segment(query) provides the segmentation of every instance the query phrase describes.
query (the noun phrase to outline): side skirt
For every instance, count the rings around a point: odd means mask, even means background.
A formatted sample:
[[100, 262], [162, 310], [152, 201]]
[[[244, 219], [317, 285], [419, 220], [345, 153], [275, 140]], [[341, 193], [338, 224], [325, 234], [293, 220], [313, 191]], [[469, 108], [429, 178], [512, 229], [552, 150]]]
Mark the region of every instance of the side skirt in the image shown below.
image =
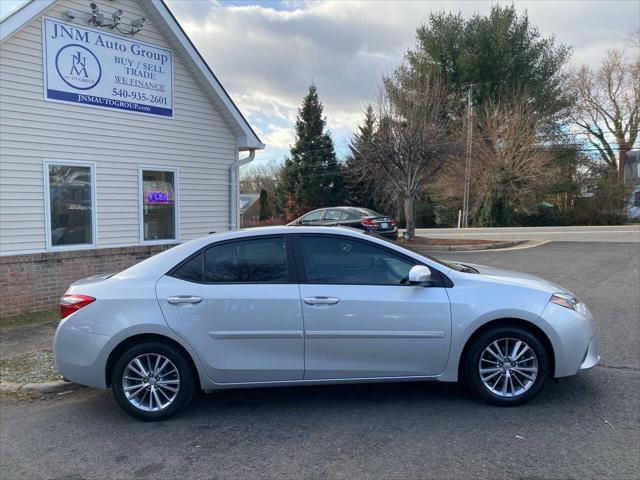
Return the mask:
[[213, 388], [207, 388], [203, 390], [207, 393], [217, 390], [251, 388], [286, 387], [296, 386], [315, 385], [346, 384], [375, 383], [423, 382], [432, 381], [439, 381], [438, 376], [405, 376], [403, 377], [383, 377], [361, 378], [320, 379], [306, 380], [295, 380], [287, 381], [265, 382], [231, 383], [212, 383]]

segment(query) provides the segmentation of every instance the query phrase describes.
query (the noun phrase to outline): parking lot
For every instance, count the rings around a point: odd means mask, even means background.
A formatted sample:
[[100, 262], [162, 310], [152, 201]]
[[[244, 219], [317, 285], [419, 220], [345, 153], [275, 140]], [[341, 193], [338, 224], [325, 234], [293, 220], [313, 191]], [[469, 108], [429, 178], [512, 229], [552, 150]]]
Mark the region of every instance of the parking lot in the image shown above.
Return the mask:
[[640, 461], [640, 243], [552, 242], [537, 247], [507, 251], [444, 254], [440, 257], [507, 268], [543, 276], [568, 288], [589, 305], [596, 318], [602, 358], [601, 365], [578, 376], [549, 384], [540, 396], [528, 405], [507, 409], [491, 407], [477, 401], [460, 386], [445, 384], [388, 384], [229, 391], [199, 396], [183, 413], [164, 423], [145, 424], [131, 419], [118, 408], [109, 391], [86, 390], [45, 399], [23, 400], [7, 397], [0, 399], [1, 470], [3, 479], [34, 478], [73, 479], [96, 478], [386, 478], [637, 478]]

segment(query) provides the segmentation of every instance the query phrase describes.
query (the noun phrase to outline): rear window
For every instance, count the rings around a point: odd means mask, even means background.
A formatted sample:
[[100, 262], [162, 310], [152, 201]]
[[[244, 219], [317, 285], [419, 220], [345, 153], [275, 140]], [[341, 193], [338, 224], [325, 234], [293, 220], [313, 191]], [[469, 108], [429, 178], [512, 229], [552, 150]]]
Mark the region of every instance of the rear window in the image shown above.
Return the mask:
[[324, 218], [325, 221], [338, 220], [342, 220], [347, 218], [347, 212], [340, 210], [335, 209], [331, 209], [326, 211]]
[[372, 210], [363, 208], [352, 208], [351, 207], [350, 212], [359, 217], [362, 217], [383, 216], [378, 213]]
[[204, 283], [288, 283], [288, 271], [284, 236], [228, 243], [211, 247], [205, 251], [204, 270]]
[[182, 263], [168, 275], [186, 281], [201, 283], [289, 283], [289, 278], [285, 240], [283, 236], [242, 240], [210, 246]]
[[203, 253], [201, 252], [196, 255], [182, 264], [170, 274], [175, 278], [192, 282], [202, 282], [203, 276]]

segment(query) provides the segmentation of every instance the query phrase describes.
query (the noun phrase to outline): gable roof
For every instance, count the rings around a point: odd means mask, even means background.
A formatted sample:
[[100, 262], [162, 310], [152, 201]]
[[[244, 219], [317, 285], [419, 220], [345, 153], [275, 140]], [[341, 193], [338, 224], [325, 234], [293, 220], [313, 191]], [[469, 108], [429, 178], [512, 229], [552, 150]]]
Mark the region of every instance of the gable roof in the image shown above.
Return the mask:
[[[202, 56], [193, 44], [163, 0], [138, 0], [156, 26], [166, 39], [172, 49], [180, 58], [189, 72], [195, 77], [198, 83], [218, 109], [236, 137], [238, 150], [247, 150], [262, 149], [266, 147], [261, 141], [210, 68]], [[12, 13], [0, 22], [0, 44], [6, 40], [21, 28], [41, 14], [58, 0], [31, 0]]]

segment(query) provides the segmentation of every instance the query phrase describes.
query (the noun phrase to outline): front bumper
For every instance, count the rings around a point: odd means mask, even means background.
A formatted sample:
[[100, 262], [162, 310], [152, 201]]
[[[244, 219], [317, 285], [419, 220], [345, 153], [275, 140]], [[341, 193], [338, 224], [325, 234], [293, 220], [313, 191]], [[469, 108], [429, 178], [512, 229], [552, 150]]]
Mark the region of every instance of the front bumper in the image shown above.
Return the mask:
[[598, 352], [598, 344], [595, 334], [594, 321], [590, 311], [586, 307], [580, 312], [549, 302], [542, 315], [542, 319], [546, 325], [543, 329], [548, 335], [553, 347], [555, 360], [555, 367], [554, 378], [576, 375], [579, 371], [591, 368], [597, 364], [600, 359]]
[[580, 370], [587, 370], [592, 368], [598, 364], [601, 358], [598, 351], [598, 342], [595, 336], [590, 341], [582, 363], [580, 366]]

